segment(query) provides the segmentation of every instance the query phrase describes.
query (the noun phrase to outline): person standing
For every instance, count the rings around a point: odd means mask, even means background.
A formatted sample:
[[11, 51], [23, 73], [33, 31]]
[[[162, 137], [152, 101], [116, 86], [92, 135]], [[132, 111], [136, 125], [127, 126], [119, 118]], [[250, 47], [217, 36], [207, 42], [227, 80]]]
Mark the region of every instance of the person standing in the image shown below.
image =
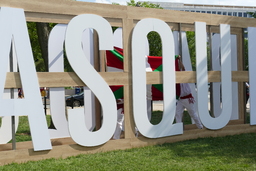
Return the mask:
[[[176, 116], [175, 114], [176, 123], [178, 123], [182, 122], [183, 114], [183, 113], [185, 109], [186, 108], [190, 116], [195, 122], [196, 126], [200, 129], [203, 129], [203, 126], [197, 114], [195, 106], [195, 101], [193, 96], [192, 95], [190, 87], [188, 83], [181, 83], [176, 85], [177, 89], [176, 87], [176, 93], [179, 97], [178, 96], [176, 107]], [[181, 61], [181, 56], [179, 55], [174, 57], [177, 59], [175, 59], [178, 64], [177, 66], [180, 68], [176, 68], [176, 70], [181, 71], [185, 71], [185, 68], [182, 62]]]
[[22, 88], [18, 88], [18, 98], [23, 98], [24, 97]]
[[249, 96], [249, 87], [250, 87], [248, 82], [245, 82], [246, 88], [246, 96], [245, 105], [246, 107], [248, 102]]

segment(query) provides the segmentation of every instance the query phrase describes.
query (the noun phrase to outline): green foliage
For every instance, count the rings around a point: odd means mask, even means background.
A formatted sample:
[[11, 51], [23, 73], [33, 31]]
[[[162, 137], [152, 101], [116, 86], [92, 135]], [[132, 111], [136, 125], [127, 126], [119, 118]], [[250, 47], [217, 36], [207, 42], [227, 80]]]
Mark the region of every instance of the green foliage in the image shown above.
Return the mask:
[[[30, 40], [31, 45], [34, 58], [35, 65], [36, 67], [36, 71], [39, 72], [43, 72], [47, 70], [45, 67], [45, 62], [42, 56], [42, 54], [38, 37], [38, 31], [37, 33], [36, 23], [34, 22], [27, 22], [27, 24]], [[69, 72], [73, 72], [73, 70], [68, 61], [66, 55], [64, 51], [64, 71]], [[49, 28], [52, 29], [56, 24], [54, 23], [49, 23]]]
[[36, 69], [38, 71], [45, 71], [45, 69], [44, 60], [43, 60], [41, 51], [40, 46], [38, 41], [38, 37], [37, 33], [36, 24], [35, 22], [27, 22], [27, 24], [30, 40], [31, 45], [32, 49], [32, 51], [34, 58]]
[[[191, 59], [191, 63], [193, 71], [197, 70], [196, 69], [196, 52], [195, 47], [196, 49], [195, 32], [193, 31], [187, 31], [186, 33], [188, 45], [190, 57]], [[210, 53], [211, 53], [209, 44], [207, 44], [207, 56], [208, 70], [211, 70], [210, 61], [210, 55], [211, 57]]]
[[256, 18], [256, 12], [246, 12], [254, 18]]
[[249, 65], [248, 62], [248, 39], [244, 39], [244, 56], [245, 60], [244, 58], [245, 66], [245, 70], [249, 71], [248, 70]]
[[186, 33], [188, 44], [189, 52], [191, 60], [192, 68], [194, 72], [196, 69], [196, 58], [195, 43], [196, 45], [195, 40], [195, 32], [189, 31], [186, 32]]
[[68, 58], [67, 60], [67, 56], [64, 49], [64, 71], [67, 72], [74, 72], [73, 69], [69, 63]]
[[160, 35], [156, 32], [152, 31], [153, 32], [148, 33], [147, 38], [148, 38], [149, 46], [149, 55], [152, 56], [162, 56], [162, 44]]
[[135, 0], [130, 0], [130, 2], [127, 2], [127, 6], [135, 6], [142, 7], [151, 8], [164, 9], [158, 4], [156, 4], [144, 1], [142, 3], [141, 1], [135, 2]]
[[112, 2], [112, 5], [121, 5], [118, 3]]

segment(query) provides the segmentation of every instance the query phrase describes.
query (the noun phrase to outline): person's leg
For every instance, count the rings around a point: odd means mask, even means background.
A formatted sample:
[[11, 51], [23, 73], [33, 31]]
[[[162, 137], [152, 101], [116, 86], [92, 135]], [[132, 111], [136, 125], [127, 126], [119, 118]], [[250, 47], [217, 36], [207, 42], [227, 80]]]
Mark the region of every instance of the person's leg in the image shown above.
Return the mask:
[[120, 136], [123, 128], [121, 127], [123, 127], [124, 115], [122, 112], [123, 109], [122, 108], [118, 110], [117, 113], [117, 123], [115, 132], [113, 136], [113, 139], [120, 139]]
[[195, 122], [196, 126], [200, 129], [204, 128], [203, 127], [203, 126], [196, 112], [195, 108], [195, 104], [193, 103], [189, 103], [189, 100], [188, 99], [184, 99], [183, 104], [187, 110], [190, 116]]
[[249, 94], [246, 94], [245, 106], [247, 109], [248, 98], [249, 100]]
[[175, 117], [176, 123], [178, 123], [182, 122], [183, 114], [185, 108], [184, 107], [182, 104], [181, 100], [178, 100], [177, 103], [176, 108], [176, 112]]

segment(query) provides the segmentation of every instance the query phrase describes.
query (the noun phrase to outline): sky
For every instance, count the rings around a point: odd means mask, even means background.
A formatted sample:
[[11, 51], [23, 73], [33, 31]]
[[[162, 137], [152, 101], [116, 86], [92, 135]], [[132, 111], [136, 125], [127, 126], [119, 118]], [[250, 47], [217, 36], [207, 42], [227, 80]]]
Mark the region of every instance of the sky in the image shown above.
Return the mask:
[[[199, 4], [216, 5], [225, 5], [242, 6], [255, 6], [256, 8], [256, 0], [147, 0], [147, 2], [153, 1], [156, 2], [176, 2], [188, 4]], [[128, 4], [126, 3], [127, 1], [130, 2], [130, 0], [78, 0], [76, 1], [94, 2], [101, 3], [105, 3], [112, 4], [113, 2], [115, 3], [119, 3], [120, 5], [124, 5]], [[142, 0], [135, 0], [135, 2], [140, 1], [144, 1]]]

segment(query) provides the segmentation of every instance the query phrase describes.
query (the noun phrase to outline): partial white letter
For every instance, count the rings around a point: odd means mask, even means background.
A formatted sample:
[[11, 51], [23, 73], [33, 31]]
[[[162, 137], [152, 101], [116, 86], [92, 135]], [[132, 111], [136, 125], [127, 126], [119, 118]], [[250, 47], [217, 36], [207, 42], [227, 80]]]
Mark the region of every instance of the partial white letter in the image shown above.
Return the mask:
[[99, 131], [94, 132], [90, 132], [87, 128], [84, 121], [85, 121], [83, 109], [78, 110], [74, 109], [68, 109], [68, 119], [70, 134], [74, 141], [81, 145], [86, 146], [95, 146], [100, 145], [106, 142], [110, 139], [114, 132], [116, 127], [117, 117], [116, 103], [115, 98], [111, 90], [108, 85], [104, 80], [95, 70], [86, 57], [83, 51], [81, 44], [81, 38], [84, 30], [88, 28], [92, 28], [96, 30], [99, 36], [99, 46], [100, 50], [109, 50], [113, 49], [113, 38], [112, 29], [109, 23], [103, 18], [99, 16], [91, 14], [84, 14], [75, 17], [69, 22], [66, 33], [66, 38], [65, 44], [67, 55], [69, 62], [76, 73], [85, 84], [92, 90], [95, 95], [99, 100], [102, 106], [103, 112], [103, 122], [101, 127]]
[[[157, 138], [180, 134], [183, 134], [182, 123], [172, 124], [175, 116], [176, 102], [175, 84], [176, 80], [175, 75], [174, 54], [174, 41], [172, 32], [168, 25], [164, 22], [158, 19], [148, 18], [150, 19], [144, 19], [138, 22], [133, 31], [132, 40], [132, 59], [133, 89], [133, 103], [134, 115], [135, 123], [141, 134], [149, 138]], [[149, 122], [147, 114], [146, 97], [146, 87], [145, 54], [145, 41], [147, 34], [152, 31], [155, 31], [159, 33], [161, 37], [163, 49], [163, 78], [164, 100], [164, 111], [162, 121], [157, 125], [153, 125]]]
[[220, 26], [221, 38], [221, 72], [222, 94], [222, 106], [223, 106], [221, 115], [216, 118], [211, 117], [208, 111], [208, 81], [207, 68], [206, 33], [206, 23], [202, 22], [195, 22], [196, 38], [196, 61], [197, 70], [196, 68], [197, 76], [197, 82], [198, 104], [198, 110], [200, 118], [203, 124], [206, 128], [215, 130], [223, 128], [229, 121], [231, 116], [232, 106], [232, 101], [231, 70], [231, 55], [230, 30], [230, 26], [221, 24]]
[[[63, 88], [50, 88], [50, 104], [51, 108], [50, 109], [52, 121], [56, 129], [49, 129], [49, 131], [51, 138], [57, 138], [70, 137], [68, 129], [68, 124], [65, 113], [65, 89]], [[67, 25], [62, 24], [58, 24], [52, 29], [50, 34], [49, 37], [48, 44], [49, 72], [64, 72], [63, 48], [65, 35]]]
[[[50, 135], [52, 139], [55, 138], [70, 137], [68, 129], [68, 123], [66, 118], [65, 109], [65, 88], [50, 88], [50, 104], [51, 108], [50, 108], [52, 120], [54, 125], [56, 129], [50, 129]], [[63, 46], [64, 44], [65, 36], [67, 25], [61, 24], [57, 24], [52, 30], [49, 37], [49, 72], [64, 72]], [[85, 109], [86, 125], [89, 130], [93, 130], [95, 127], [95, 117], [94, 96], [91, 91], [91, 90], [84, 86], [84, 103]], [[93, 56], [93, 42], [92, 37], [93, 31], [90, 29], [86, 29], [82, 36], [82, 43], [84, 52], [89, 59], [92, 65], [94, 61]]]
[[256, 94], [256, 82], [255, 75], [254, 75], [256, 71], [256, 61], [255, 57], [256, 51], [256, 41], [255, 43], [256, 37], [256, 28], [254, 27], [249, 27], [248, 30], [248, 52], [249, 62], [248, 60], [249, 66], [249, 79], [250, 89], [249, 87], [250, 95], [250, 125], [256, 125], [256, 106], [254, 106], [254, 102], [256, 105], [256, 100], [254, 94]]
[[[0, 144], [5, 144], [12, 140], [12, 116], [6, 116], [2, 117], [2, 122], [0, 130]], [[17, 72], [17, 60], [16, 55], [17, 54], [13, 53], [13, 64], [12, 62], [13, 68], [13, 72]], [[11, 93], [10, 89], [4, 89], [4, 94], [3, 98], [6, 99], [10, 99], [11, 95]], [[19, 121], [19, 116], [15, 116], [15, 132], [16, 132], [18, 127]], [[18, 90], [16, 89], [14, 89], [14, 98], [18, 98]], [[8, 72], [10, 71], [10, 67], [8, 67]], [[8, 61], [8, 65], [9, 63], [11, 61]], [[13, 52], [15, 52], [14, 50]]]
[[[42, 102], [40, 94], [38, 81], [36, 72], [27, 28], [26, 23], [24, 12], [22, 9], [15, 9], [2, 7], [0, 14], [0, 55], [1, 59], [0, 66], [0, 100], [1, 116], [9, 116], [28, 115], [29, 122], [34, 149], [35, 151], [44, 150], [48, 150], [52, 148], [51, 144]], [[22, 85], [24, 90], [25, 98], [23, 99], [2, 99], [6, 76], [10, 47], [13, 39], [15, 45], [15, 49], [17, 56]]]

